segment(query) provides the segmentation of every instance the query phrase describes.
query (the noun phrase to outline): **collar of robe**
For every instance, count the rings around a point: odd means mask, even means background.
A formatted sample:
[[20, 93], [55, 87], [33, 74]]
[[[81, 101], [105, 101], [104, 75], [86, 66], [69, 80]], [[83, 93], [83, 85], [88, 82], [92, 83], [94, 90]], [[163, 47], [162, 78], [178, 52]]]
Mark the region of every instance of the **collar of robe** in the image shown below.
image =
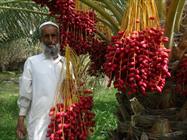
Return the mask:
[[51, 57], [52, 58], [47, 58], [43, 52], [42, 54], [42, 59], [45, 60], [50, 60], [54, 62], [55, 63], [64, 62], [64, 59], [59, 53], [56, 59], [54, 59]]

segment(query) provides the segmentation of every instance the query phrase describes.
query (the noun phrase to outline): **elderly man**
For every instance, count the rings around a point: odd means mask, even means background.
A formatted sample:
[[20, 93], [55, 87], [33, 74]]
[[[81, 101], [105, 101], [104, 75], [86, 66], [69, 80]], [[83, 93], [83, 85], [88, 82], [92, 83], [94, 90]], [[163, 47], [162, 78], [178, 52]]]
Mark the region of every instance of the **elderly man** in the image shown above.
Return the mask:
[[[28, 131], [28, 140], [47, 140], [46, 135], [47, 129], [49, 122], [49, 118], [48, 114], [51, 106], [53, 105], [59, 81], [64, 79], [65, 72], [65, 68], [64, 57], [59, 55], [59, 27], [54, 23], [49, 21], [44, 23], [40, 25], [39, 29], [40, 33], [40, 40], [42, 44], [43, 48], [43, 53], [28, 58], [25, 63], [23, 72], [22, 76], [20, 80], [20, 95], [18, 101], [18, 105], [20, 109], [17, 125], [17, 129], [16, 131], [18, 138], [23, 139]], [[25, 127], [24, 122], [26, 116], [28, 116], [27, 131]]]

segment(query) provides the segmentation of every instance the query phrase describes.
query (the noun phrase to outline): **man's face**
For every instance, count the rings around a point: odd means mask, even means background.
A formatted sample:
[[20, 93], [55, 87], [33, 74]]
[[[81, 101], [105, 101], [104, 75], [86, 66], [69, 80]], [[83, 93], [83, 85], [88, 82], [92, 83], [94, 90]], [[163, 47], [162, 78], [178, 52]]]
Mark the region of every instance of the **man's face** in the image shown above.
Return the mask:
[[44, 26], [41, 30], [41, 42], [45, 45], [49, 47], [50, 47], [57, 44], [58, 42], [59, 44], [59, 38], [58, 29], [55, 27], [51, 25], [48, 25]]

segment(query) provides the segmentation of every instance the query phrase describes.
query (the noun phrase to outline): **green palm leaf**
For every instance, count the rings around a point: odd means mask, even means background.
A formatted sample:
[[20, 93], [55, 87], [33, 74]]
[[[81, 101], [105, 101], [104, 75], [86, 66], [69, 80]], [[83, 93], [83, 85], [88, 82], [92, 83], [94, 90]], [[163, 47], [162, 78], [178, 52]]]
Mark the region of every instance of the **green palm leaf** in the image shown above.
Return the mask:
[[41, 8], [40, 6], [29, 0], [1, 0], [0, 5], [0, 46], [1, 46], [6, 42], [10, 41], [11, 40], [15, 40], [20, 38], [31, 37], [32, 32], [34, 32], [37, 28], [38, 25], [45, 20], [51, 18], [49, 17], [48, 16], [48, 10], [45, 8]]

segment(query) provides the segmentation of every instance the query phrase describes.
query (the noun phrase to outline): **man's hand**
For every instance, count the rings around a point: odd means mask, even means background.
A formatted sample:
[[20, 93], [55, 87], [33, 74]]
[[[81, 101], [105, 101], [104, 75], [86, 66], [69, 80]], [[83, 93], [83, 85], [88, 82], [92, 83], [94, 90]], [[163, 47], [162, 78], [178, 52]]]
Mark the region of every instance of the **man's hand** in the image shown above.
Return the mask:
[[20, 139], [24, 139], [26, 135], [27, 132], [26, 129], [24, 122], [24, 118], [26, 117], [23, 116], [19, 116], [17, 123], [16, 132], [18, 138]]

